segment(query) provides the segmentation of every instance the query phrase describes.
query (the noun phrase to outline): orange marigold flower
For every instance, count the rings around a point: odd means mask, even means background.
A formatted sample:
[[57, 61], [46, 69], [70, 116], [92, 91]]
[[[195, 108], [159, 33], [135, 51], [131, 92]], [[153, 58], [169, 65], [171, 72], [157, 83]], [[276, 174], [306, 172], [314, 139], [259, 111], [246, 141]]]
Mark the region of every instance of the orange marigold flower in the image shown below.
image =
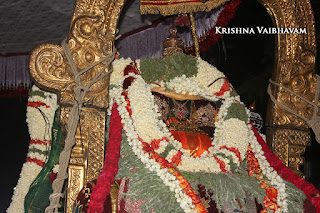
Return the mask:
[[256, 179], [261, 180], [264, 178], [263, 174], [259, 174], [256, 178]]
[[180, 176], [180, 178], [176, 178], [180, 181], [180, 184], [181, 188], [185, 189], [186, 188], [190, 185], [188, 181]]
[[256, 168], [255, 167], [254, 172], [257, 174], [261, 173], [261, 169], [260, 168]]
[[207, 213], [207, 211], [205, 207], [204, 207], [202, 203], [198, 204], [196, 204], [195, 207], [195, 211], [202, 213]]
[[248, 170], [248, 175], [251, 177], [255, 176], [254, 175], [254, 173], [251, 169], [249, 172]]
[[272, 201], [271, 201], [267, 199], [268, 200], [266, 200], [263, 202], [266, 209], [274, 210], [273, 211], [273, 212], [277, 211], [279, 207], [276, 202]]
[[260, 184], [261, 188], [266, 189], [269, 187], [269, 183], [266, 181], [262, 181]]
[[267, 187], [266, 193], [269, 199], [273, 201], [276, 201], [277, 199], [278, 194], [277, 189], [273, 188], [274, 187], [269, 187], [268, 189]]

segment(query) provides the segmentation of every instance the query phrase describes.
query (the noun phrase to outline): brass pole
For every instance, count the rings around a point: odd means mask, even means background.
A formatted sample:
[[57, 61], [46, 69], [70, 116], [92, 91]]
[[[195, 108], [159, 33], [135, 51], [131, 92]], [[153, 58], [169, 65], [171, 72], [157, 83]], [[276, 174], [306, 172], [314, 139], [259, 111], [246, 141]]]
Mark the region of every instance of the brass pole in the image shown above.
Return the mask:
[[196, 28], [195, 19], [193, 13], [190, 13], [189, 16], [190, 17], [191, 29], [194, 43], [195, 55], [195, 56], [199, 57], [200, 55], [199, 45], [198, 40], [196, 34]]

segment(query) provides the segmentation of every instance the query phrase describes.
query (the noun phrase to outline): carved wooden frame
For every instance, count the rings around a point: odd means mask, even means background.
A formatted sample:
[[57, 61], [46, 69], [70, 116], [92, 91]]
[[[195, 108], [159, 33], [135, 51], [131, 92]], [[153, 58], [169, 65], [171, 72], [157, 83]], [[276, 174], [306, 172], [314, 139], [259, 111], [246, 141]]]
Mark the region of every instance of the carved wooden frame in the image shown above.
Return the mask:
[[[301, 96], [313, 102], [315, 98], [316, 76], [314, 71], [315, 67], [316, 46], [315, 35], [315, 25], [313, 12], [309, 0], [258, 0], [267, 10], [276, 28], [306, 28], [306, 34], [280, 34], [276, 35], [276, 42], [274, 68], [272, 78], [276, 82], [285, 86]], [[301, 155], [305, 152], [306, 146], [311, 143], [310, 131], [307, 125], [303, 120], [292, 114], [282, 109], [270, 101], [268, 106], [266, 123], [267, 127], [267, 142], [284, 163], [293, 171], [303, 177], [305, 176], [299, 170], [299, 166], [305, 161]], [[314, 110], [312, 106], [294, 95], [281, 88], [277, 88], [273, 87], [273, 94], [279, 102], [284, 104], [292, 109], [297, 113], [309, 119], [311, 118]]]

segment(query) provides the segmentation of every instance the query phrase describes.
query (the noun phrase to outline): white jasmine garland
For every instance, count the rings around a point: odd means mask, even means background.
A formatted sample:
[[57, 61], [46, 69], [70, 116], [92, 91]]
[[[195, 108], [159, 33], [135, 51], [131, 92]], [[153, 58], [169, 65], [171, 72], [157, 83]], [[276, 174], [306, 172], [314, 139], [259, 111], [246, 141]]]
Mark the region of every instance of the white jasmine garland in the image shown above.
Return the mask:
[[[36, 95], [29, 97], [28, 102], [30, 104], [38, 102], [43, 104], [46, 106], [39, 106], [38, 109], [34, 107], [30, 106], [27, 107], [27, 119], [26, 119], [30, 136], [30, 139], [37, 141], [38, 140], [42, 142], [42, 144], [30, 143], [29, 147], [29, 151], [27, 157], [31, 159], [36, 159], [41, 162], [45, 163], [48, 157], [45, 152], [50, 150], [51, 144], [51, 136], [52, 128], [55, 112], [58, 107], [57, 101], [57, 97], [55, 94], [43, 91], [34, 85], [31, 90], [35, 92], [41, 92], [46, 98]], [[14, 190], [11, 203], [7, 210], [7, 213], [25, 213], [24, 204], [25, 197], [29, 190], [30, 186], [36, 177], [42, 169], [42, 167], [34, 162], [25, 162], [22, 167], [19, 180]], [[44, 119], [43, 113], [46, 117]]]
[[11, 203], [6, 212], [9, 213], [23, 213], [25, 212], [24, 205], [25, 196], [29, 190], [29, 188], [33, 181], [36, 175], [34, 174], [38, 174], [41, 171], [42, 167], [34, 163], [30, 162], [25, 162], [27, 163], [24, 163], [21, 170], [20, 177], [16, 186], [14, 189]]
[[[280, 207], [280, 212], [287, 212], [287, 206], [285, 185], [282, 179], [267, 162], [261, 147], [255, 137], [250, 125], [248, 123], [236, 118], [232, 118], [226, 119], [229, 107], [234, 103], [244, 104], [240, 100], [239, 96], [230, 97], [230, 92], [226, 92], [222, 95], [218, 97], [213, 95], [221, 90], [224, 80], [218, 80], [208, 88], [207, 86], [216, 79], [225, 77], [222, 73], [198, 57], [198, 75], [188, 78], [184, 75], [175, 78], [165, 83], [168, 88], [174, 90], [179, 93], [188, 93], [192, 95], [198, 95], [212, 101], [222, 100], [222, 105], [217, 115], [218, 121], [215, 123], [216, 127], [211, 147], [199, 157], [195, 158], [189, 155], [187, 150], [182, 149], [181, 143], [175, 140], [170, 133], [163, 121], [159, 119], [158, 107], [154, 102], [154, 98], [150, 90], [150, 86], [144, 81], [140, 75], [128, 74], [134, 77], [134, 81], [128, 89], [128, 97], [133, 115], [130, 116], [126, 108], [127, 103], [122, 93], [122, 83], [127, 76], [120, 78], [117, 88], [112, 90], [110, 98], [119, 105], [118, 109], [121, 116], [128, 142], [134, 152], [150, 171], [155, 171], [163, 181], [165, 185], [169, 186], [171, 190], [175, 192], [177, 200], [186, 213], [195, 210], [191, 199], [184, 193], [179, 185], [179, 181], [165, 169], [161, 169], [160, 165], [152, 159], [143, 151], [141, 142], [137, 139], [140, 137], [144, 142], [150, 143], [154, 140], [160, 139], [164, 137], [168, 139], [160, 141], [160, 148], [154, 151], [161, 154], [170, 142], [174, 147], [165, 157], [170, 163], [175, 155], [181, 152], [181, 163], [177, 166], [179, 170], [191, 172], [205, 172], [216, 173], [221, 172], [221, 168], [213, 154], [225, 163], [225, 170], [230, 170], [230, 160], [216, 154], [221, 154], [232, 157], [234, 163], [239, 166], [240, 164], [239, 159], [234, 152], [220, 148], [224, 146], [238, 150], [242, 160], [245, 159], [249, 141], [258, 160], [263, 174], [267, 179], [271, 180], [271, 185], [278, 190], [278, 198], [277, 203]], [[249, 110], [246, 109], [246, 113], [249, 121]], [[135, 61], [138, 68], [140, 66], [139, 61]]]
[[[247, 124], [245, 122], [235, 118], [230, 118], [230, 119], [223, 121], [217, 121], [221, 123], [217, 129], [215, 131], [213, 144], [217, 145], [214, 147], [220, 147], [225, 145], [228, 147], [234, 147], [238, 149], [241, 155], [241, 158], [244, 159], [245, 157], [248, 145], [248, 132], [249, 132]], [[233, 160], [238, 161], [236, 157], [235, 159]]]
[[257, 158], [261, 171], [262, 169], [262, 174], [267, 177], [270, 181], [271, 186], [277, 189], [278, 192], [277, 203], [280, 207], [280, 209], [276, 212], [287, 212], [288, 210], [287, 197], [285, 184], [283, 180], [279, 174], [271, 167], [269, 163], [266, 159], [264, 155], [264, 153], [261, 146], [254, 135], [255, 134], [251, 131], [250, 130], [249, 136], [250, 144], [254, 153], [255, 153], [255, 157]]
[[132, 107], [132, 122], [136, 130], [139, 135], [145, 142], [150, 143], [155, 139], [161, 139], [164, 135], [158, 125], [158, 113], [155, 107], [153, 97], [151, 93], [151, 88], [142, 80], [141, 76], [137, 76], [135, 80], [132, 84], [128, 89], [128, 97], [130, 100], [130, 104], [135, 107]]
[[195, 79], [198, 85], [200, 85], [202, 91], [206, 91], [210, 94], [213, 94], [219, 92], [221, 88], [224, 83], [223, 79], [218, 81], [214, 83], [209, 87], [207, 86], [210, 85], [215, 79], [224, 78], [224, 74], [214, 67], [207, 62], [198, 57], [198, 71], [197, 75]]
[[121, 59], [114, 60], [112, 64], [113, 70], [110, 77], [110, 85], [114, 85], [118, 83], [123, 76], [123, 72], [126, 66], [132, 62], [133, 61], [129, 58], [125, 59], [123, 58], [119, 58]]
[[[164, 136], [168, 137], [170, 143], [174, 145], [180, 144], [180, 146], [175, 149], [176, 153], [171, 152], [172, 156], [169, 161], [170, 163], [172, 158], [179, 150], [183, 153], [181, 164], [178, 165], [178, 168], [185, 171], [202, 172], [215, 172], [213, 173], [221, 172], [220, 165], [217, 163], [215, 158], [207, 153], [202, 155], [200, 159], [205, 158], [206, 161], [212, 161], [209, 167], [204, 163], [198, 163], [200, 162], [198, 158], [196, 159], [188, 154], [187, 150], [181, 149], [181, 143], [177, 141], [173, 138], [162, 120], [159, 119], [155, 110], [157, 108], [154, 102], [154, 98], [151, 93], [149, 85], [145, 83], [141, 76], [135, 75], [136, 79], [128, 89], [128, 98], [129, 98], [132, 111], [132, 122], [137, 133], [145, 142], [149, 143], [154, 139], [160, 139]], [[223, 153], [234, 158], [233, 162], [238, 162], [238, 159], [235, 154], [227, 150], [220, 151], [219, 148], [223, 145], [227, 145], [227, 147], [236, 147], [240, 151], [242, 159], [244, 159], [248, 144], [248, 128], [246, 124], [238, 119], [230, 119], [226, 122], [222, 121], [226, 115], [228, 108], [226, 107], [221, 107], [218, 116], [221, 120], [222, 125], [217, 125], [215, 136], [215, 141], [213, 141], [213, 146], [211, 150], [213, 154]], [[219, 156], [218, 158], [222, 160], [226, 163], [226, 170], [231, 170], [229, 165], [230, 161], [226, 158]], [[163, 141], [160, 145], [160, 150], [163, 151], [168, 144], [168, 142]], [[230, 98], [230, 100], [226, 101], [228, 107], [237, 100], [237, 98]], [[240, 131], [235, 135], [234, 129]], [[228, 139], [228, 144], [222, 142]], [[229, 135], [230, 131], [234, 135]], [[170, 158], [167, 155], [166, 160]]]

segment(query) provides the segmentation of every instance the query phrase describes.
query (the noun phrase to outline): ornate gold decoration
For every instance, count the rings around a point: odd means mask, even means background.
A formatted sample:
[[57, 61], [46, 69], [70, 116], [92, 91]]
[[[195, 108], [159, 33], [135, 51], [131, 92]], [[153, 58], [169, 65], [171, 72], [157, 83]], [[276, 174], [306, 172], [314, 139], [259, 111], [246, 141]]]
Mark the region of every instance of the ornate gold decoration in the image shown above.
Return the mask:
[[165, 16], [170, 15], [185, 13], [190, 13], [195, 12], [204, 11], [208, 12], [215, 8], [216, 8], [230, 0], [140, 0], [140, 10], [141, 14], [158, 14], [158, 13]]
[[[103, 166], [104, 146], [105, 118], [105, 111], [93, 108], [83, 108], [80, 115], [80, 119], [75, 137], [76, 139], [76, 143], [72, 151], [68, 169], [69, 178], [68, 183], [68, 189], [67, 212], [72, 212], [73, 203], [76, 199], [78, 194], [82, 188], [86, 183], [91, 181], [97, 178]], [[64, 107], [60, 109], [60, 117], [62, 123], [66, 123], [70, 112], [70, 108]]]
[[180, 39], [177, 35], [177, 28], [173, 25], [170, 29], [170, 36], [165, 39], [163, 43], [163, 58], [178, 54], [183, 53], [184, 47], [184, 43], [181, 38]]
[[217, 112], [215, 108], [209, 103], [207, 105], [201, 106], [193, 113], [192, 114], [192, 120], [195, 125], [200, 126], [204, 126], [215, 127], [215, 120]]
[[73, 203], [75, 202], [78, 195], [78, 194], [83, 187], [84, 185], [82, 181], [81, 181], [85, 173], [83, 167], [81, 166], [77, 166], [71, 165], [69, 166], [68, 175], [69, 176], [68, 183], [68, 187], [67, 191], [68, 195], [68, 201], [67, 208], [66, 212], [72, 212], [72, 207], [74, 206], [68, 206], [68, 205], [71, 199], [73, 202]]
[[[105, 111], [103, 109], [107, 108], [108, 104], [109, 75], [91, 86], [86, 95], [75, 137], [77, 142], [72, 151], [69, 168], [67, 203], [66, 212], [71, 212], [73, 204], [78, 193], [86, 182], [95, 179], [102, 169], [104, 152]], [[77, 0], [70, 27], [68, 42], [72, 57], [79, 71], [91, 65], [113, 52], [117, 21], [125, 0], [107, 0], [103, 1], [89, 0]], [[31, 76], [40, 87], [55, 91], [60, 94], [60, 121], [65, 130], [71, 106], [74, 104], [74, 89], [76, 85], [72, 71], [61, 46], [54, 44], [42, 44], [31, 53], [29, 65]], [[104, 61], [81, 76], [81, 84], [86, 86], [105, 64]]]
[[310, 135], [309, 131], [298, 130], [288, 129], [276, 129], [274, 133], [274, 151], [285, 164], [294, 172], [302, 177], [304, 177], [304, 175], [300, 172], [299, 167], [300, 165], [304, 163], [304, 158], [300, 156], [305, 152], [306, 147], [310, 142]]
[[[314, 73], [316, 49], [315, 40], [315, 30], [313, 12], [309, 0], [288, 0], [284, 1], [280, 0], [259, 0], [266, 8], [277, 28], [306, 28], [306, 34], [277, 34], [276, 40], [275, 64], [273, 74], [273, 80], [285, 86], [306, 99], [314, 102], [316, 82], [316, 77]], [[304, 160], [300, 157], [307, 145], [311, 143], [307, 124], [302, 120], [296, 116], [283, 110], [279, 107], [270, 102], [268, 108], [266, 124], [267, 124], [267, 143], [271, 145], [275, 152], [283, 161], [283, 162], [297, 173], [301, 175], [299, 171], [299, 166]], [[309, 119], [310, 119], [313, 113], [313, 107], [299, 98], [289, 93], [285, 90], [281, 88], [273, 88], [273, 94], [279, 102], [283, 103], [297, 113]], [[296, 139], [293, 146], [292, 136]]]
[[211, 207], [209, 203], [210, 203], [210, 199], [207, 200], [207, 199], [203, 197], [199, 199], [201, 200], [201, 202], [207, 210], [209, 208]]
[[[79, 70], [87, 67], [103, 58], [108, 54], [111, 54], [114, 46], [114, 40], [117, 22], [124, 0], [119, 1], [111, 0], [102, 2], [93, 0], [77, 0], [75, 10], [72, 19], [68, 43], [75, 63]], [[73, 75], [62, 48], [60, 45], [52, 44], [43, 44], [34, 49], [30, 57], [30, 61], [29, 66], [31, 75], [38, 84], [51, 90], [60, 91], [60, 103], [73, 105], [74, 99], [74, 90], [75, 84]], [[106, 77], [92, 86], [85, 97], [85, 106], [93, 106], [101, 108], [106, 108], [108, 104], [108, 87], [109, 77]], [[81, 78], [81, 82], [84, 86], [94, 77], [105, 64], [101, 63], [86, 73]]]
[[118, 194], [119, 188], [117, 184], [116, 183], [112, 183], [111, 186], [110, 190], [110, 194], [112, 209], [112, 213], [117, 213], [118, 199]]
[[196, 24], [195, 19], [193, 13], [190, 13], [189, 15], [191, 26], [192, 35], [193, 39], [195, 52], [195, 56], [200, 57], [200, 53], [199, 44], [196, 32]]

